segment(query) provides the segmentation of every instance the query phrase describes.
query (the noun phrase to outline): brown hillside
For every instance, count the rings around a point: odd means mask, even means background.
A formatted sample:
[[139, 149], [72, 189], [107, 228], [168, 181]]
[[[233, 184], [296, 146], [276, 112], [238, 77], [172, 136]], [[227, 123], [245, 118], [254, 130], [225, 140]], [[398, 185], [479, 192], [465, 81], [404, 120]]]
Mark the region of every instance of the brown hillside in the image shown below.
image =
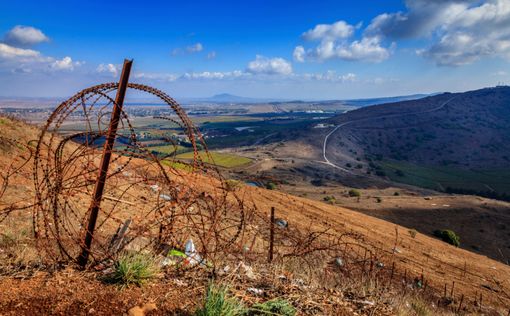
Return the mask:
[[[464, 295], [466, 301], [473, 301], [481, 294], [485, 303], [503, 308], [510, 306], [510, 267], [501, 263], [471, 252], [451, 246], [445, 243], [421, 234], [412, 237], [407, 228], [344, 208], [260, 188], [242, 187], [239, 192], [246, 204], [254, 204], [259, 211], [266, 212], [272, 207], [276, 207], [277, 217], [283, 218], [289, 222], [289, 227], [299, 227], [304, 230], [312, 227], [318, 230], [332, 229], [340, 233], [353, 233], [362, 236], [358, 241], [361, 246], [368, 247], [375, 252], [382, 263], [381, 268], [388, 269], [394, 263], [398, 274], [411, 278], [424, 276], [429, 285], [441, 293], [445, 285], [450, 289], [454, 281], [456, 296]], [[1, 201], [19, 200], [21, 191], [25, 201], [33, 200], [33, 189], [30, 169], [32, 164], [28, 164], [13, 177], [9, 185], [15, 185], [16, 189], [8, 189]], [[20, 142], [28, 142], [37, 130], [18, 122], [7, 120], [0, 130], [0, 136], [13, 137]], [[6, 170], [12, 161], [13, 153], [24, 150], [19, 148], [11, 148], [8, 150], [2, 149], [0, 157], [0, 170]], [[206, 191], [217, 185], [217, 180], [197, 177], [193, 185]], [[127, 202], [133, 203], [135, 207], [143, 207], [134, 193]], [[12, 278], [0, 279], [0, 286], [12, 285]], [[10, 299], [8, 295], [0, 295], [0, 306]], [[363, 251], [353, 246], [350, 251]]]

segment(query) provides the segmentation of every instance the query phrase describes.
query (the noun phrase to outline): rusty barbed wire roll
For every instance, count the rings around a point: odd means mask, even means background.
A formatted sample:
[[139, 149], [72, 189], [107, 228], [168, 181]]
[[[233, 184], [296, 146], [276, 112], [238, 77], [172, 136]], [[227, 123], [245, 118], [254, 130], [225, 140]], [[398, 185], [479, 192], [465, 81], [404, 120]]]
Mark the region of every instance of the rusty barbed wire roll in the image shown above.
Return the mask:
[[[129, 229], [120, 248], [140, 250], [159, 247], [162, 243], [180, 249], [188, 239], [194, 240], [197, 250], [206, 258], [225, 251], [238, 239], [244, 226], [245, 206], [235, 193], [226, 189], [219, 171], [214, 167], [203, 162], [203, 158], [211, 159], [202, 136], [178, 103], [165, 93], [149, 86], [130, 83], [128, 89], [148, 93], [170, 107], [172, 116], [156, 118], [176, 123], [193, 153], [193, 159], [188, 162], [178, 161], [174, 155], [159, 156], [140, 140], [140, 134], [125, 109], [121, 116], [99, 215], [90, 256], [97, 262], [112, 256], [111, 240], [121, 225], [129, 222]], [[75, 260], [82, 245], [92, 196], [102, 154], [102, 147], [108, 127], [108, 118], [115, 101], [111, 95], [117, 90], [118, 83], [106, 83], [82, 90], [56, 108], [43, 128], [35, 150], [33, 175], [37, 202], [33, 214], [34, 228], [40, 247], [54, 260]]]
[[14, 187], [13, 186], [9, 187], [10, 181], [15, 180], [16, 176], [19, 172], [23, 172], [23, 168], [27, 165], [32, 158], [33, 154], [33, 150], [29, 145], [14, 139], [0, 136], [0, 150], [8, 153], [9, 160], [4, 164], [6, 167], [0, 169], [0, 224], [9, 215], [14, 211], [27, 209], [32, 206], [31, 199], [19, 193], [17, 198], [13, 199], [14, 194], [9, 194], [9, 198], [4, 197], [7, 190]]

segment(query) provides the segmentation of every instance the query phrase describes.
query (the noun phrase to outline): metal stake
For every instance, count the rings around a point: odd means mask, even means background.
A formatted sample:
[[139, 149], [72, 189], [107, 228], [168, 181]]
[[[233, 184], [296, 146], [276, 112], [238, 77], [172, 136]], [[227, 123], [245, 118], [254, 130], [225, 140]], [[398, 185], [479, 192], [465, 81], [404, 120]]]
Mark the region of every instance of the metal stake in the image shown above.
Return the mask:
[[271, 263], [273, 259], [273, 255], [274, 239], [274, 235], [275, 215], [275, 208], [273, 207], [271, 207], [271, 211], [270, 220], [271, 221], [270, 228], [270, 240], [268, 258], [268, 262]]
[[134, 61], [125, 59], [124, 62], [123, 68], [118, 87], [115, 101], [108, 131], [106, 141], [104, 145], [103, 152], [99, 174], [95, 186], [93, 198], [89, 210], [90, 214], [86, 233], [81, 253], [77, 259], [78, 264], [83, 268], [86, 266], [90, 252], [95, 227], [97, 220], [103, 193], [106, 181], [108, 169], [116, 136], [118, 126], [129, 79], [132, 63]]

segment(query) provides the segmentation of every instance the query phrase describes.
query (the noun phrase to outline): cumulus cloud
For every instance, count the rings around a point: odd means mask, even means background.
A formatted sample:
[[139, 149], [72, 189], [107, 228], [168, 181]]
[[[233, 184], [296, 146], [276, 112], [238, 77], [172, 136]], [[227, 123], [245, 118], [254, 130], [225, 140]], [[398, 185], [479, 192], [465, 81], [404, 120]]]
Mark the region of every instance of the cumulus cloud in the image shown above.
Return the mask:
[[238, 70], [233, 70], [235, 71], [223, 72], [211, 72], [207, 71], [201, 72], [196, 72], [186, 73], [181, 76], [182, 79], [227, 79], [238, 78], [246, 75], [247, 74], [242, 71]]
[[160, 73], [147, 73], [141, 72], [139, 73], [134, 73], [133, 77], [136, 79], [149, 80], [153, 81], [168, 82], [172, 82], [178, 79], [178, 76], [174, 74]]
[[472, 63], [486, 56], [497, 56], [510, 59], [510, 2], [506, 0], [487, 0], [483, 1], [475, 0], [410, 0], [406, 1], [408, 12], [385, 13], [375, 17], [365, 31], [367, 35], [397, 39], [410, 38], [430, 38], [432, 42], [428, 47], [417, 50], [418, 55], [422, 56], [441, 66], [459, 66]]
[[293, 59], [298, 62], [304, 62], [305, 60], [306, 53], [304, 47], [302, 46], [296, 46], [293, 53]]
[[49, 38], [40, 30], [31, 26], [27, 26], [17, 25], [6, 33], [4, 37], [4, 43], [13, 46], [19, 47], [23, 47], [35, 45], [40, 43], [49, 41]]
[[286, 60], [282, 58], [268, 58], [260, 55], [256, 55], [256, 59], [248, 63], [246, 71], [249, 73], [256, 74], [279, 75], [287, 75], [292, 73], [292, 65]]
[[194, 53], [199, 52], [203, 50], [203, 45], [199, 42], [192, 45], [186, 47], [186, 51], [189, 53]]
[[380, 62], [388, 58], [391, 53], [391, 49], [387, 48], [382, 45], [382, 37], [377, 35], [369, 36], [367, 35], [358, 40], [350, 40], [356, 29], [361, 27], [361, 23], [356, 26], [350, 25], [344, 21], [339, 21], [332, 24], [320, 24], [302, 34], [303, 39], [307, 41], [318, 41], [320, 42], [316, 47], [305, 50], [304, 46], [299, 46], [295, 47], [293, 54], [294, 61], [303, 62], [307, 60], [312, 60], [320, 62], [331, 59], [338, 59], [354, 61]]
[[203, 51], [204, 47], [200, 42], [197, 42], [197, 43], [187, 46], [183, 48], [180, 47], [172, 49], [171, 54], [172, 56], [176, 56], [186, 54], [192, 54], [197, 53]]
[[4, 35], [4, 41], [0, 43], [0, 70], [6, 70], [12, 73], [50, 72], [63, 71], [71, 71], [84, 63], [73, 61], [71, 57], [66, 56], [61, 59], [45, 55], [38, 51], [27, 47], [50, 40], [47, 36], [38, 29], [27, 26], [16, 26]]
[[68, 56], [67, 56], [60, 60], [56, 60], [51, 63], [50, 68], [56, 70], [62, 70], [73, 71], [76, 66], [80, 66], [83, 62], [73, 62], [72, 58]]
[[309, 41], [318, 40], [328, 39], [332, 40], [351, 37], [353, 35], [355, 27], [349, 24], [344, 21], [339, 21], [332, 24], [322, 24], [316, 25], [313, 29], [309, 30], [301, 35], [304, 39]]
[[349, 73], [341, 75], [337, 74], [336, 71], [330, 70], [326, 71], [328, 72], [322, 73], [311, 73], [313, 74], [307, 73], [300, 76], [305, 79], [321, 81], [334, 82], [343, 83], [350, 82], [354, 82], [358, 79], [357, 78], [356, 74], [352, 73]]
[[24, 61], [31, 60], [37, 60], [41, 58], [40, 52], [30, 49], [26, 49], [15, 47], [2, 43], [0, 43], [0, 58], [13, 60], [16, 59]]
[[96, 72], [99, 73], [108, 74], [112, 76], [113, 77], [117, 77], [121, 69], [121, 66], [110, 63], [106, 64], [105, 63], [100, 63], [96, 69]]

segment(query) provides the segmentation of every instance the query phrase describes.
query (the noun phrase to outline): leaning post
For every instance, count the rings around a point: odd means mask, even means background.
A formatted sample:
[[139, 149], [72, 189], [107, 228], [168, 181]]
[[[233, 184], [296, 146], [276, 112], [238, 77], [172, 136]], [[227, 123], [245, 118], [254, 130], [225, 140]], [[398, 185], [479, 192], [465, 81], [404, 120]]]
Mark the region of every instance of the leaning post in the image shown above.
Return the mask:
[[115, 101], [107, 134], [106, 141], [103, 148], [103, 152], [98, 176], [96, 182], [93, 197], [89, 209], [89, 218], [81, 253], [77, 259], [78, 264], [84, 269], [87, 264], [89, 255], [90, 255], [92, 241], [105, 185], [113, 148], [117, 132], [118, 125], [128, 84], [132, 63], [134, 61], [125, 59], [118, 87]]

